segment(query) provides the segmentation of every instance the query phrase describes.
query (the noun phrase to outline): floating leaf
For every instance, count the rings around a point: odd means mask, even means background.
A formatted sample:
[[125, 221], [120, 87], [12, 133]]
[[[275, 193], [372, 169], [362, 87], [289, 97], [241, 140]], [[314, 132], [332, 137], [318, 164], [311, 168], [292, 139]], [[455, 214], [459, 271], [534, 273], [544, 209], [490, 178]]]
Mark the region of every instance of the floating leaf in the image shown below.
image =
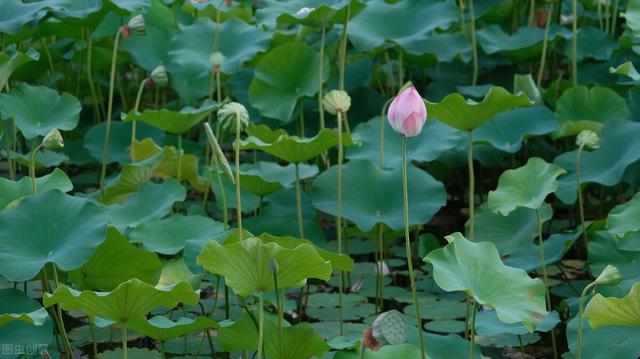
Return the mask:
[[640, 327], [640, 283], [635, 283], [628, 294], [623, 298], [609, 297], [605, 298], [598, 292], [589, 302], [585, 310], [584, 315], [593, 329], [597, 329], [601, 327], [610, 326]]
[[218, 108], [218, 104], [207, 99], [199, 108], [186, 107], [178, 111], [171, 111], [166, 109], [156, 110], [146, 110], [141, 113], [135, 113], [133, 109], [127, 113], [122, 115], [122, 122], [136, 121], [140, 121], [174, 134], [181, 134], [195, 126], [212, 112]]
[[518, 168], [506, 171], [500, 176], [496, 190], [489, 192], [488, 203], [490, 209], [503, 215], [507, 215], [518, 207], [524, 207], [537, 210], [541, 207], [544, 202], [546, 197], [557, 189], [558, 185], [557, 177], [566, 173], [564, 169], [554, 164], [550, 164], [539, 158], [533, 157], [528, 160], [526, 165]]
[[449, 244], [443, 248], [432, 251], [424, 260], [432, 264], [434, 268], [433, 273], [434, 279], [440, 288], [446, 291], [463, 291], [474, 298], [479, 304], [494, 308], [500, 320], [508, 324], [521, 322], [529, 331], [533, 331], [541, 319], [546, 315], [544, 294], [546, 290], [544, 283], [539, 279], [531, 279], [524, 270], [514, 268], [506, 266], [501, 262], [498, 251], [492, 243], [486, 242], [470, 242], [459, 233], [455, 233], [447, 238]]
[[0, 274], [11, 281], [26, 281], [36, 276], [47, 263], [53, 263], [64, 272], [78, 268], [86, 262], [98, 246], [105, 238], [108, 217], [101, 208], [87, 199], [69, 196], [57, 190], [52, 190], [40, 195], [26, 198], [13, 210], [0, 213]]
[[67, 93], [60, 95], [53, 89], [43, 86], [32, 86], [25, 84], [20, 84], [12, 89], [9, 93], [0, 95], [0, 111], [5, 118], [13, 118], [25, 138], [30, 139], [40, 136], [44, 136], [54, 128], [64, 131], [72, 130], [78, 125], [81, 108], [80, 101], [72, 95]]
[[274, 279], [268, 265], [269, 261], [273, 258], [278, 262], [280, 270], [277, 274], [278, 288], [294, 288], [302, 286], [306, 283], [307, 278], [317, 278], [327, 281], [331, 274], [331, 265], [321, 257], [315, 249], [310, 244], [302, 244], [292, 249], [284, 248], [275, 243], [264, 243], [258, 238], [250, 238], [236, 243], [222, 245], [215, 241], [209, 241], [203, 249], [197, 259], [198, 264], [202, 266], [211, 273], [223, 275], [226, 283], [237, 294], [241, 296], [247, 296], [255, 292], [268, 292], [274, 290]]
[[[378, 223], [384, 223], [395, 231], [404, 228], [404, 207], [402, 197], [401, 169], [384, 170], [369, 161], [363, 161], [351, 161], [343, 166], [343, 194], [342, 213], [343, 217], [355, 223], [361, 230], [368, 232]], [[446, 203], [446, 195], [443, 185], [424, 171], [410, 164], [408, 168], [409, 204], [409, 225], [424, 224]], [[318, 176], [314, 182], [313, 199], [314, 206], [324, 212], [335, 215], [337, 210], [336, 194], [337, 190], [337, 171], [335, 165]]]
[[603, 125], [611, 121], [620, 120], [625, 120], [629, 118], [629, 112], [625, 100], [613, 90], [605, 87], [595, 87], [589, 88], [582, 86], [569, 89], [563, 93], [558, 100], [555, 117], [561, 122], [561, 127], [558, 136], [568, 136], [575, 135], [584, 129], [591, 129], [598, 133], [602, 130]]

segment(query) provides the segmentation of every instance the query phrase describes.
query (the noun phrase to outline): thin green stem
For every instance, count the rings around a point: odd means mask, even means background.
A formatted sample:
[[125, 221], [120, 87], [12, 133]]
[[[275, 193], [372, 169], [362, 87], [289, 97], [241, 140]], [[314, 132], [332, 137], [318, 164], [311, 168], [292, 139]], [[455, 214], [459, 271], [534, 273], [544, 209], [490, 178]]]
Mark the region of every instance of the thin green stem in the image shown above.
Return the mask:
[[535, 0], [530, 0], [530, 6], [529, 13], [528, 26], [532, 27], [534, 25], [535, 13]]
[[577, 352], [576, 359], [581, 359], [582, 351], [582, 333], [583, 323], [584, 303], [584, 299], [589, 290], [594, 286], [594, 283], [592, 282], [585, 287], [582, 292], [579, 301], [578, 323], [577, 340]]
[[122, 335], [122, 343], [123, 359], [127, 359], [128, 355], [127, 353], [128, 349], [127, 342], [127, 325], [125, 324], [123, 324], [122, 329], [123, 330]]
[[240, 144], [241, 122], [236, 118], [236, 130], [235, 153], [235, 180], [236, 198], [237, 216], [238, 234], [241, 241], [243, 237], [242, 216], [241, 196], [240, 187]]
[[[140, 83], [136, 97], [134, 108], [134, 115], [137, 115], [139, 108], [141, 98], [144, 88], [148, 81], [148, 78], [144, 78]], [[137, 121], [133, 120], [132, 123], [131, 142], [130, 149], [130, 153], [132, 162], [136, 162], [135, 152], [135, 148], [134, 146], [136, 138], [136, 129]]]
[[93, 49], [91, 31], [90, 27], [85, 27], [86, 36], [87, 58], [86, 70], [87, 74], [87, 81], [88, 81], [93, 103], [93, 108], [97, 122], [100, 122], [102, 113], [98, 101], [97, 94], [94, 83], [92, 71], [92, 59]]
[[259, 295], [259, 326], [258, 343], [257, 354], [256, 358], [258, 359], [262, 359], [263, 344], [264, 336], [264, 313], [263, 296], [261, 292]]
[[342, 39], [340, 51], [339, 64], [339, 89], [344, 91], [345, 64], [346, 62], [346, 51], [348, 39], [347, 35], [348, 31], [348, 24], [350, 16], [350, 2], [347, 5], [343, 29]]
[[[545, 286], [545, 291], [546, 307], [547, 311], [550, 311], [552, 306], [549, 288], [548, 281], [548, 276], [547, 274], [544, 247], [542, 231], [542, 222], [540, 216], [540, 209], [536, 209], [536, 214], [537, 224], [538, 230], [539, 254], [541, 262], [541, 270], [543, 275], [543, 279]], [[551, 333], [553, 351], [554, 353], [554, 359], [557, 359], [558, 355], [555, 335], [555, 331], [552, 329]]]
[[319, 121], [321, 130], [325, 128], [325, 123], [323, 105], [323, 99], [324, 67], [324, 57], [325, 35], [325, 27], [324, 22], [321, 26], [321, 33], [320, 50], [319, 59], [320, 57], [318, 72], [319, 82], [318, 97], [318, 101]]
[[382, 108], [380, 116], [380, 141], [379, 164], [381, 169], [384, 168], [384, 142], [385, 118], [385, 114], [388, 107], [393, 100], [393, 98], [391, 98], [386, 101]]
[[403, 55], [404, 53], [401, 47], [399, 47], [398, 50], [399, 51], [398, 56], [398, 84], [400, 88], [403, 86], [403, 80], [404, 76], [403, 69]]
[[384, 309], [384, 278], [383, 274], [384, 252], [384, 237], [383, 224], [378, 222], [377, 227], [377, 242], [378, 252], [377, 281], [379, 285], [377, 296], [377, 300], [379, 303], [379, 312], [382, 312]]
[[408, 218], [409, 214], [408, 179], [407, 170], [407, 137], [403, 136], [402, 145], [402, 169], [403, 191], [404, 213], [404, 226], [405, 248], [407, 262], [414, 307], [419, 340], [421, 359], [426, 359], [425, 351], [419, 302], [418, 301], [415, 278], [412, 261], [412, 256], [410, 240], [409, 222]]
[[545, 68], [548, 45], [548, 42], [550, 25], [552, 18], [553, 10], [553, 6], [548, 6], [548, 13], [545, 25], [544, 34], [543, 44], [540, 64], [537, 77], [536, 86], [540, 87]]
[[576, 183], [579, 214], [581, 226], [582, 234], [582, 248], [587, 249], [587, 234], [586, 229], [584, 208], [583, 199], [583, 195], [581, 187], [581, 180], [580, 182], [581, 174], [581, 155], [583, 151], [584, 145], [580, 145], [576, 153]]
[[466, 36], [465, 23], [465, 14], [464, 16], [465, 11], [465, 7], [464, 0], [459, 0], [458, 3], [458, 7], [459, 7], [461, 30], [462, 34]]
[[[477, 307], [477, 303], [473, 302], [473, 310], [471, 328], [471, 333], [470, 340], [471, 338], [470, 352], [470, 359], [473, 359], [475, 354], [475, 334], [476, 318], [478, 309]], [[469, 301], [473, 300], [474, 299], [469, 299]]]
[[[68, 337], [65, 326], [62, 311], [60, 304], [56, 305], [57, 320], [59, 327], [60, 333], [62, 337], [66, 349], [68, 354], [73, 356], [73, 350]], [[54, 282], [56, 286], [56, 290], [59, 286], [59, 280], [55, 263], [50, 263], [54, 277]], [[46, 268], [42, 271], [46, 273]], [[48, 285], [48, 280], [47, 283]]]
[[[338, 148], [337, 171], [337, 206], [335, 219], [336, 221], [336, 233], [338, 249], [338, 254], [343, 254], [342, 227], [342, 211], [343, 181], [342, 177], [343, 163], [343, 151], [342, 128], [342, 112], [338, 111], [337, 113], [338, 135]], [[343, 300], [344, 280], [343, 271], [338, 271], [339, 279], [339, 335], [343, 336]]]
[[281, 358], [283, 354], [284, 343], [283, 338], [283, 325], [282, 327], [284, 308], [284, 302], [281, 298], [281, 291], [278, 286], [277, 273], [273, 272], [274, 285], [274, 289], [276, 297], [277, 309], [278, 331], [278, 353]]
[[105, 132], [102, 158], [100, 179], [99, 184], [101, 192], [101, 196], [105, 196], [105, 189], [106, 167], [108, 163], [109, 152], [109, 141], [111, 129], [111, 120], [113, 108], [113, 97], [115, 77], [115, 73], [119, 42], [121, 35], [121, 31], [120, 29], [116, 32], [112, 56], [109, 85], [108, 102]]
[[617, 24], [617, 19], [619, 15], [619, 0], [614, 0], [614, 7], [612, 15], [613, 19], [612, 20], [610, 31], [611, 36], [615, 35], [616, 28]]
[[89, 324], [91, 335], [92, 344], [92, 348], [94, 356], [95, 359], [99, 359], [99, 355], [98, 350], [96, 337], [95, 324], [94, 325], [93, 320], [90, 316], [89, 319]]
[[42, 145], [39, 145], [32, 149], [30, 156], [29, 169], [29, 174], [31, 179], [32, 185], [32, 194], [35, 195], [37, 194], [37, 187], [35, 171], [36, 161], [36, 155], [38, 151], [42, 148]]
[[4, 134], [3, 138], [3, 142], [5, 143], [6, 150], [7, 164], [9, 172], [9, 177], [13, 180], [15, 180], [15, 174], [13, 170], [13, 166], [11, 158], [11, 143], [9, 140], [9, 133], [3, 121], [1, 119], [0, 122], [0, 131]]
[[576, 87], [578, 84], [578, 79], [577, 56], [577, 0], [572, 0], [572, 57], [571, 62], [572, 60], [572, 77], [573, 87]]
[[476, 34], [475, 23], [475, 19], [474, 0], [469, 0], [468, 4], [469, 4], [471, 35], [472, 49], [473, 63], [473, 67], [472, 84], [474, 87], [477, 83], [478, 71], [478, 56]]
[[475, 226], [475, 220], [474, 216], [475, 206], [474, 202], [475, 198], [475, 177], [473, 163], [473, 140], [472, 131], [468, 131], [468, 137], [467, 160], [468, 167], [469, 187], [468, 198], [469, 208], [468, 207], [469, 215], [469, 238], [472, 242], [474, 240]]
[[296, 201], [296, 209], [298, 224], [298, 229], [300, 238], [303, 239], [305, 238], [304, 231], [303, 217], [301, 199], [301, 189], [299, 169], [299, 165], [297, 162], [295, 165], [295, 179]]
[[177, 158], [177, 181], [180, 182], [182, 178], [181, 176], [182, 172], [182, 158], [183, 154], [182, 141], [182, 134], [178, 134], [177, 137], [177, 145], [178, 149]]

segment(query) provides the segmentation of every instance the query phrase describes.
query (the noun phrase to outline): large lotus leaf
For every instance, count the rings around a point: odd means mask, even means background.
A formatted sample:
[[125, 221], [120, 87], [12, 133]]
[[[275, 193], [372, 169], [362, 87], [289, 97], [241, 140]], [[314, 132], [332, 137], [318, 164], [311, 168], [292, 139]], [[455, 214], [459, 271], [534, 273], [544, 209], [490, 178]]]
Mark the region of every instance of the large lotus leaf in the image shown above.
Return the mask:
[[80, 268], [69, 273], [69, 279], [77, 288], [95, 290], [110, 291], [114, 289], [121, 283], [133, 278], [155, 285], [160, 277], [161, 263], [157, 254], [132, 246], [127, 238], [113, 227], [109, 227], [105, 241], [95, 251], [89, 261]]
[[640, 278], [640, 269], [637, 263], [640, 262], [640, 252], [626, 250], [619, 248], [615, 237], [607, 231], [603, 230], [590, 234], [588, 245], [588, 262], [591, 273], [600, 273], [608, 265], [613, 265], [618, 268], [623, 278], [628, 279], [632, 279]]
[[[392, 4], [382, 1], [369, 2], [368, 5], [359, 15], [349, 22], [348, 35], [355, 48], [360, 52], [367, 52], [382, 46], [389, 41], [397, 44], [401, 47], [410, 46], [413, 42], [426, 37], [431, 32], [436, 29], [447, 29], [455, 22], [459, 20], [459, 13], [454, 2], [426, 2], [419, 0], [406, 0]], [[423, 19], [430, 19], [426, 23]]]
[[30, 139], [39, 136], [43, 136], [55, 128], [66, 131], [74, 129], [78, 124], [81, 107], [80, 101], [72, 95], [67, 93], [60, 95], [54, 90], [45, 86], [32, 86], [25, 84], [20, 84], [12, 89], [9, 93], [0, 95], [0, 111], [5, 119], [12, 118], [16, 120], [16, 125], [20, 130], [25, 138]]
[[147, 160], [139, 162], [123, 165], [120, 173], [108, 180], [105, 187], [104, 195], [101, 195], [97, 192], [93, 195], [106, 205], [124, 202], [137, 192], [141, 185], [150, 180], [160, 158], [160, 154]]
[[105, 0], [106, 4], [104, 5], [111, 7], [116, 7], [122, 14], [124, 9], [125, 13], [147, 12], [151, 6], [151, 0]]
[[[270, 358], [278, 359], [297, 358], [322, 357], [330, 348], [310, 323], [303, 322], [292, 326], [285, 322], [282, 331], [282, 345], [283, 352], [280, 352], [280, 337], [276, 319], [266, 316], [264, 322], [264, 333], [271, 333], [265, 336], [264, 341], [265, 354]], [[258, 331], [252, 318], [257, 318], [257, 312], [244, 312], [236, 322], [221, 323], [222, 327], [216, 338], [221, 347], [227, 351], [256, 350], [258, 342]]]
[[168, 218], [153, 222], [144, 223], [134, 229], [129, 236], [132, 243], [142, 243], [146, 249], [165, 255], [173, 255], [183, 250], [187, 240], [202, 240], [210, 238], [224, 231], [224, 225], [209, 218], [197, 215], [185, 216], [177, 214]]
[[[640, 123], [620, 120], [608, 122], [603, 129], [601, 136], [600, 148], [593, 151], [584, 151], [581, 156], [581, 175], [580, 179], [582, 186], [588, 183], [596, 183], [606, 186], [613, 186], [621, 181], [624, 173], [628, 166], [640, 159]], [[566, 169], [568, 173], [559, 179], [559, 186], [556, 194], [561, 201], [568, 204], [575, 202], [577, 190], [575, 168], [576, 154], [574, 150], [560, 155], [554, 159], [554, 163]]]
[[[9, 205], [16, 204], [21, 198], [33, 195], [32, 182], [29, 177], [24, 177], [17, 181], [12, 181], [0, 176], [0, 211], [6, 209]], [[73, 190], [73, 185], [71, 181], [63, 170], [56, 168], [51, 174], [36, 178], [36, 182], [38, 193], [44, 193], [54, 189], [66, 192]]]
[[26, 63], [39, 60], [39, 53], [34, 48], [30, 48], [24, 53], [17, 51], [12, 48], [8, 48], [0, 54], [0, 88], [4, 88], [13, 73], [17, 68]]
[[[369, 161], [351, 161], [343, 166], [343, 194], [342, 213], [343, 217], [355, 223], [361, 230], [368, 232], [378, 223], [384, 223], [392, 229], [397, 230], [404, 228], [404, 208], [402, 196], [402, 182], [401, 169], [387, 170], [383, 169]], [[443, 185], [424, 171], [410, 164], [408, 168], [408, 190], [411, 195], [409, 199], [409, 225], [423, 224], [429, 221], [432, 217], [446, 202], [446, 194]], [[324, 212], [335, 215], [337, 210], [337, 167], [333, 166], [316, 178], [314, 182], [313, 199], [314, 206]]]
[[[70, 18], [77, 19], [87, 19], [82, 24], [86, 23], [90, 20], [86, 18], [102, 9], [102, 0], [65, 0], [53, 9], [53, 13], [59, 18], [64, 19]], [[73, 23], [77, 23], [77, 21]]]
[[[407, 142], [407, 157], [409, 161], [430, 162], [439, 159], [442, 154], [458, 146], [466, 137], [462, 132], [439, 121], [427, 121], [422, 130], [430, 136], [418, 136]], [[380, 158], [380, 117], [375, 117], [365, 123], [359, 124], [352, 132], [353, 140], [355, 145], [347, 149], [346, 157], [351, 160], [368, 160], [378, 165]], [[400, 168], [402, 162], [401, 158], [402, 138], [387, 123], [386, 118], [383, 123], [384, 129], [384, 168]]]
[[[260, 196], [264, 196], [283, 188], [292, 186], [295, 182], [295, 164], [290, 164], [286, 166], [282, 166], [274, 162], [260, 161], [254, 164], [247, 163], [240, 165], [240, 181], [242, 188], [255, 195]], [[319, 171], [317, 166], [302, 163], [297, 165], [299, 166], [299, 176], [301, 180], [307, 178], [315, 176]]]
[[[15, 311], [8, 308], [0, 308], [0, 327], [16, 321], [33, 325], [39, 326], [43, 325], [48, 317], [47, 311], [43, 308], [28, 311], [20, 310]], [[30, 300], [29, 298], [24, 292], [14, 289], [8, 288], [10, 289], [0, 289], [0, 302], [9, 304], [7, 306], [17, 306], [21, 302]]]
[[599, 133], [603, 125], [611, 121], [629, 118], [629, 112], [625, 100], [614, 91], [606, 87], [595, 87], [589, 88], [582, 86], [566, 90], [558, 100], [555, 115], [562, 125], [558, 136], [569, 136], [574, 135], [585, 129], [591, 129]]
[[[343, 271], [351, 271], [353, 268], [353, 260], [348, 255], [335, 253], [324, 249], [317, 246], [308, 240], [296, 238], [291, 236], [274, 236], [268, 233], [264, 233], [256, 237], [264, 243], [276, 243], [278, 246], [289, 249], [294, 249], [302, 244], [306, 244], [311, 245], [324, 260], [330, 262], [332, 269], [342, 270]], [[237, 236], [227, 237], [224, 244], [235, 243], [240, 240]]]
[[[276, 119], [284, 123], [288, 123], [300, 98], [316, 94], [320, 85], [318, 76], [309, 74], [316, 74], [320, 61], [319, 53], [304, 44], [295, 42], [282, 45], [271, 50], [262, 58], [255, 68], [254, 76], [249, 87], [249, 100], [252, 106], [259, 110], [262, 116]], [[327, 80], [329, 73], [329, 62], [325, 59], [323, 63], [323, 78]]]
[[[291, 136], [279, 131], [271, 131], [265, 126], [261, 126], [254, 132], [249, 132], [253, 135], [240, 142], [241, 150], [258, 149], [268, 153], [282, 160], [292, 163], [302, 163], [320, 155], [324, 152], [338, 144], [338, 134], [330, 129], [326, 129], [320, 130], [316, 136], [309, 138], [303, 138], [296, 136]], [[346, 137], [342, 142], [347, 145], [350, 144], [350, 138]]]
[[[640, 356], [640, 348], [637, 344], [637, 339], [640, 335], [640, 328], [636, 327], [614, 326], [610, 326], [594, 329], [585, 322], [583, 322], [582, 335], [582, 359], [589, 359], [629, 358], [636, 358]], [[566, 331], [568, 346], [571, 352], [576, 356], [577, 350], [577, 331], [578, 321], [575, 316], [569, 323]]]
[[453, 93], [448, 95], [438, 103], [426, 102], [429, 116], [437, 119], [451, 126], [464, 131], [470, 131], [481, 126], [485, 122], [501, 112], [507, 111], [515, 107], [521, 107], [530, 106], [532, 103], [524, 93], [520, 93], [516, 95], [510, 93], [502, 87], [491, 87], [481, 102], [477, 102], [470, 99], [465, 100], [463, 96], [457, 93]]
[[498, 114], [473, 131], [473, 142], [486, 142], [490, 144], [495, 148], [505, 152], [512, 153], [519, 151], [525, 138], [532, 136], [539, 136], [548, 134], [558, 130], [559, 126], [558, 122], [554, 117], [552, 112], [545, 106], [538, 106], [527, 108], [520, 108]]
[[632, 30], [635, 35], [640, 35], [640, 0], [630, 0], [627, 5], [626, 12], [621, 13], [621, 16], [625, 18], [626, 26]]
[[[474, 240], [480, 242], [486, 241], [493, 242], [501, 256], [509, 256], [527, 244], [531, 243], [531, 240], [537, 236], [538, 232], [538, 227], [536, 215], [536, 211], [532, 209], [522, 207], [516, 209], [505, 216], [496, 213], [490, 210], [489, 206], [485, 203], [477, 209], [475, 216], [475, 236]], [[552, 218], [552, 210], [550, 205], [547, 204], [542, 206], [540, 213], [541, 221], [545, 222]]]
[[[544, 31], [542, 28], [526, 26], [520, 27], [513, 33], [509, 34], [502, 30], [501, 26], [494, 24], [487, 27], [477, 32], [478, 42], [484, 52], [490, 55], [500, 52], [504, 52], [512, 59], [516, 61], [524, 60], [539, 56], [543, 46], [544, 39]], [[571, 32], [567, 29], [556, 24], [552, 24], [549, 29], [548, 41], [554, 41], [561, 38], [567, 39], [571, 37]]]
[[274, 290], [274, 280], [273, 275], [269, 268], [269, 262], [273, 257], [279, 266], [277, 278], [279, 288], [292, 288], [304, 286], [308, 278], [315, 278], [327, 281], [331, 274], [331, 265], [321, 257], [311, 244], [302, 244], [292, 249], [282, 247], [275, 243], [264, 243], [258, 238], [250, 238], [236, 243], [222, 245], [215, 241], [209, 241], [197, 258], [197, 263], [210, 272], [224, 276], [226, 284], [238, 295], [247, 296], [255, 292], [269, 292]]
[[186, 189], [176, 181], [172, 179], [167, 179], [163, 183], [157, 184], [147, 182], [140, 186], [139, 190], [130, 198], [125, 202], [121, 204], [116, 204], [106, 207], [107, 212], [110, 214], [113, 225], [121, 231], [123, 231], [128, 227], [135, 227], [143, 223], [148, 222], [162, 218], [170, 212], [172, 207], [175, 202], [184, 200], [186, 196]]
[[125, 323], [142, 318], [148, 313], [159, 307], [172, 308], [179, 303], [194, 305], [199, 301], [199, 293], [193, 290], [190, 284], [183, 282], [171, 287], [157, 288], [135, 278], [122, 283], [112, 291], [108, 292], [80, 291], [70, 288], [65, 285], [60, 285], [53, 294], [46, 293], [42, 301], [47, 308], [58, 303], [66, 310], [80, 309], [90, 316], [97, 316], [120, 323]]
[[449, 244], [443, 248], [432, 251], [424, 260], [433, 265], [433, 276], [437, 285], [445, 291], [463, 291], [474, 298], [478, 303], [495, 309], [499, 319], [507, 324], [521, 322], [529, 331], [533, 331], [540, 321], [547, 313], [545, 309], [545, 284], [539, 279], [531, 279], [526, 271], [506, 266], [502, 262], [495, 246], [489, 242], [470, 242], [459, 233], [455, 233], [447, 237]]
[[0, 318], [4, 318], [11, 313], [28, 313], [28, 315], [33, 316], [33, 321], [39, 323], [35, 326], [28, 320], [22, 321], [17, 319], [0, 326], [0, 347], [10, 349], [10, 352], [3, 351], [0, 355], [3, 358], [18, 358], [21, 354], [17, 352], [21, 347], [25, 353], [27, 348], [31, 348], [31, 354], [40, 356], [40, 352], [47, 349], [53, 338], [53, 331], [52, 322], [46, 311], [39, 302], [31, 298], [25, 293], [16, 289], [0, 289]]
[[135, 63], [146, 70], [151, 71], [160, 64], [164, 64], [167, 68], [171, 75], [181, 69], [174, 69], [170, 62], [169, 52], [171, 48], [171, 40], [176, 31], [170, 28], [158, 28], [151, 26], [146, 26], [146, 36], [133, 36], [123, 43], [123, 49], [130, 53]]
[[[360, 0], [302, 0], [284, 1], [266, 0], [262, 7], [256, 11], [256, 18], [258, 22], [268, 25], [270, 27], [291, 25], [296, 24], [313, 27], [328, 26], [334, 23], [344, 23], [347, 12], [347, 5], [349, 5], [348, 15], [350, 19], [357, 15], [365, 6]], [[302, 11], [303, 7], [310, 11]]]
[[98, 246], [105, 238], [108, 217], [100, 207], [87, 199], [69, 196], [57, 190], [52, 190], [40, 195], [25, 198], [16, 209], [0, 213], [0, 274], [11, 281], [25, 281], [34, 277], [48, 263], [53, 263], [64, 272], [78, 268], [86, 262]]
[[640, 230], [640, 193], [636, 193], [628, 202], [618, 205], [612, 209], [608, 215], [606, 224], [609, 232], [619, 237], [623, 237], [628, 233]]
[[[555, 233], [550, 236], [543, 243], [545, 255], [545, 265], [547, 266], [555, 263], [561, 260], [565, 254], [569, 251], [573, 244], [582, 234], [582, 229], [579, 227], [573, 231], [567, 232]], [[528, 271], [532, 271], [541, 267], [539, 245], [529, 242], [518, 249], [504, 259], [504, 263], [509, 266], [522, 269]]]
[[173, 111], [165, 109], [157, 110], [146, 110], [141, 113], [136, 113], [133, 109], [126, 114], [122, 114], [122, 122], [136, 121], [140, 121], [174, 134], [181, 134], [192, 128], [209, 115], [209, 114], [220, 106], [215, 102], [207, 100], [198, 108], [186, 107], [178, 111]]
[[[213, 40], [216, 30], [216, 23], [207, 18], [199, 18], [193, 24], [182, 27], [180, 32], [171, 40], [171, 48], [169, 56], [177, 68], [189, 68], [199, 75], [209, 74], [213, 68], [210, 57], [214, 50]], [[258, 27], [248, 24], [241, 20], [233, 18], [223, 22], [220, 26], [218, 51], [222, 53], [225, 57], [220, 70], [225, 73], [232, 73], [238, 71], [244, 62], [252, 59], [259, 53], [267, 50], [271, 34]]]
[[129, 323], [129, 328], [146, 336], [159, 341], [167, 341], [177, 337], [183, 336], [189, 333], [206, 329], [215, 328], [219, 328], [219, 324], [207, 317], [200, 316], [194, 319], [185, 317], [180, 317], [175, 321], [163, 316], [155, 316], [149, 319], [140, 318]]
[[[131, 159], [131, 153], [130, 148], [131, 142], [132, 124], [119, 121], [113, 121], [111, 125], [109, 141], [108, 163], [118, 162], [119, 163], [128, 163]], [[90, 128], [85, 134], [83, 141], [83, 146], [93, 158], [102, 163], [102, 161], [106, 122], [102, 122]], [[145, 123], [137, 124], [136, 133], [136, 138], [145, 138], [150, 137], [157, 141], [161, 141], [164, 137], [164, 132]]]
[[[598, 29], [592, 26], [582, 26], [577, 36], [577, 61], [582, 61], [589, 58], [592, 58], [596, 60], [605, 61], [609, 60], [614, 50], [618, 48], [618, 43], [606, 32]], [[572, 55], [572, 41], [566, 41], [564, 49], [564, 53], [569, 59]]]
[[554, 192], [558, 186], [558, 177], [566, 173], [562, 167], [552, 164], [547, 163], [543, 159], [536, 157], [528, 159], [527, 164], [516, 169], [508, 170], [502, 173], [498, 181], [497, 189], [489, 192], [488, 203], [490, 209], [503, 215], [507, 215], [518, 207], [524, 207], [536, 210], [540, 208], [549, 194]]
[[593, 329], [597, 329], [601, 327], [610, 326], [640, 327], [640, 283], [635, 283], [628, 294], [624, 298], [609, 297], [605, 298], [598, 292], [589, 302], [585, 310], [584, 315]]
[[46, 2], [40, 2], [24, 3], [20, 0], [5, 0], [0, 8], [0, 33], [14, 34], [18, 33], [25, 24], [33, 21], [37, 22], [45, 14], [40, 12], [43, 7], [47, 5]]

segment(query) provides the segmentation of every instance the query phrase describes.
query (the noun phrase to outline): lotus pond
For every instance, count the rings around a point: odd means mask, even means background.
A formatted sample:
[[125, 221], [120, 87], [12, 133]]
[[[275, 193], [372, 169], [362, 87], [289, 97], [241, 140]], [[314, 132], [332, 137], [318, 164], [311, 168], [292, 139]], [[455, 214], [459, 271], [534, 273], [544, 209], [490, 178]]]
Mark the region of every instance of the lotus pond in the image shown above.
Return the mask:
[[640, 77], [633, 64], [640, 61], [640, 0], [0, 0], [0, 358], [133, 358], [354, 359], [563, 358], [632, 359], [640, 357]]

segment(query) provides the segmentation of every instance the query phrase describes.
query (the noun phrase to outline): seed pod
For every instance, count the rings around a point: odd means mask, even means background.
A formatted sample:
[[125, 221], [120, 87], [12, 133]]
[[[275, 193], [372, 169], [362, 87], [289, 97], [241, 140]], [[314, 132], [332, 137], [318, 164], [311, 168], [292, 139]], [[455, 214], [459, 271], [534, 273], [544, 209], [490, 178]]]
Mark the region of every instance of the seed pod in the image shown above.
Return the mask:
[[402, 314], [396, 310], [390, 310], [379, 315], [375, 320], [372, 326], [372, 336], [382, 345], [394, 345], [403, 343], [406, 339], [405, 324]]

